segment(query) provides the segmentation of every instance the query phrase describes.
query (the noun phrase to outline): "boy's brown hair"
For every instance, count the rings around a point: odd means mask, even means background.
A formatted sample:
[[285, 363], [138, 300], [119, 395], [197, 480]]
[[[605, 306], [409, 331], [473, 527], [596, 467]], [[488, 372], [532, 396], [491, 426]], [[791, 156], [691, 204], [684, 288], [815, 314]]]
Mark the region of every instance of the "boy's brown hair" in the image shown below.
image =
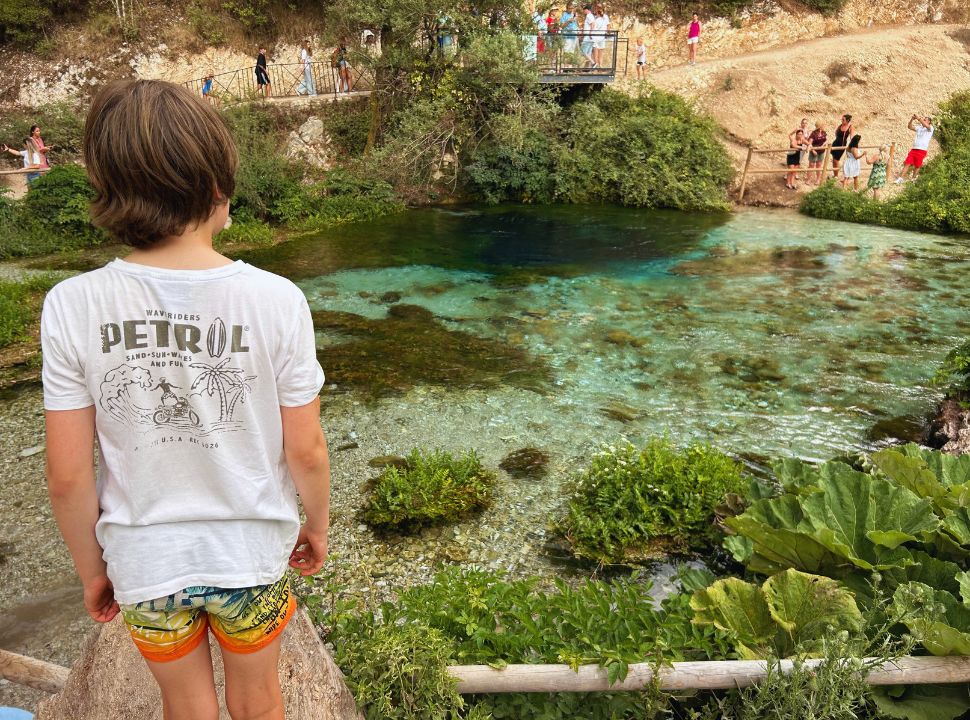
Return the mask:
[[183, 87], [159, 80], [126, 80], [110, 83], [94, 98], [85, 123], [83, 155], [88, 176], [96, 192], [91, 208], [92, 221], [118, 240], [135, 247], [147, 247], [166, 237], [177, 235], [209, 218], [214, 205], [227, 202], [234, 192], [238, 155], [228, 128], [219, 114], [208, 104]]

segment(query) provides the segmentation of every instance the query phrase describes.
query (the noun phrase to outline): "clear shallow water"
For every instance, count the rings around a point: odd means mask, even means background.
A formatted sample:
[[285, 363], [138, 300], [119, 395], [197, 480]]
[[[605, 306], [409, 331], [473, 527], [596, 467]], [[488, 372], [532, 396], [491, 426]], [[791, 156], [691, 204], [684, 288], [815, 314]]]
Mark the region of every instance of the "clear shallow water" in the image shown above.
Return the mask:
[[[892, 418], [927, 413], [937, 395], [926, 384], [945, 352], [970, 331], [963, 299], [970, 286], [970, 245], [965, 240], [815, 220], [787, 212], [746, 211], [730, 216], [695, 216], [614, 208], [508, 207], [460, 210], [422, 210], [301, 240], [248, 259], [299, 281], [315, 311], [346, 312], [379, 321], [394, 301], [421, 306], [433, 313], [435, 326], [464, 332], [528, 352], [548, 367], [550, 380], [536, 392], [514, 390], [523, 422], [540, 421], [550, 434], [572, 435], [578, 423], [588, 423], [597, 441], [612, 441], [619, 432], [633, 439], [667, 431], [676, 439], [701, 438], [733, 451], [758, 455], [794, 454], [819, 460], [853, 447], [869, 447]], [[320, 334], [321, 361], [348, 339], [346, 333], [327, 330]], [[402, 346], [436, 339], [404, 336], [387, 340], [386, 357], [399, 363]], [[509, 393], [508, 373], [497, 372], [490, 397]], [[472, 446], [481, 427], [455, 427]], [[414, 366], [414, 385], [422, 385], [422, 368]], [[375, 373], [381, 372], [381, 358], [372, 358]]]

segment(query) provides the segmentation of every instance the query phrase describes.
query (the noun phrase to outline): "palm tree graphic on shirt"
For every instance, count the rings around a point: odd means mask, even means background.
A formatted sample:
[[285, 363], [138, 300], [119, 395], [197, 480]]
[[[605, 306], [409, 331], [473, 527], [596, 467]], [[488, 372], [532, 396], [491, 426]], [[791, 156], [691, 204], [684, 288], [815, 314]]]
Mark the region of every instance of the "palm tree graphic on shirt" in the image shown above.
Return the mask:
[[244, 369], [228, 366], [232, 357], [228, 357], [216, 364], [212, 364], [201, 362], [190, 363], [189, 367], [202, 371], [192, 383], [191, 388], [205, 393], [210, 397], [218, 394], [219, 404], [219, 422], [226, 422], [231, 421], [237, 404], [245, 402], [252, 390], [250, 383], [257, 376], [246, 376]]

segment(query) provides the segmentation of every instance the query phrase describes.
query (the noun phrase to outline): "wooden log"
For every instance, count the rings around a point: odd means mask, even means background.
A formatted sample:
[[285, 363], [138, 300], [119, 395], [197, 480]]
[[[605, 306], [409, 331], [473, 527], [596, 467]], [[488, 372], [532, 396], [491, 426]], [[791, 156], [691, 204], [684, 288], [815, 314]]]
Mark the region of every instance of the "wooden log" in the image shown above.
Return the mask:
[[[576, 672], [567, 665], [510, 665], [500, 671], [486, 666], [451, 666], [448, 671], [459, 680], [458, 691], [462, 694], [526, 692], [581, 692], [641, 690], [652, 682], [654, 677], [653, 666], [646, 663], [630, 664], [628, 674], [624, 681], [609, 686], [606, 671], [596, 665], [584, 665]], [[698, 662], [676, 662], [660, 668], [659, 685], [661, 690], [709, 690], [748, 687], [766, 678], [766, 663], [762, 661], [702, 661]], [[970, 657], [904, 657], [872, 670], [867, 679], [871, 685], [970, 683]], [[792, 660], [781, 660], [780, 672], [792, 672]], [[806, 660], [804, 664], [809, 668], [818, 665], [822, 660]]]
[[0, 170], [0, 175], [13, 175], [35, 173], [46, 173], [51, 169], [50, 168], [37, 168], [27, 169], [23, 168], [4, 170]]
[[[104, 720], [108, 718], [137, 718], [141, 720], [162, 720], [162, 705], [160, 692], [144, 661], [135, 648], [122, 620], [118, 617], [110, 623], [96, 628], [84, 647], [80, 658], [73, 667], [61, 692], [41, 702], [35, 720]], [[340, 671], [333, 662], [304, 611], [299, 609], [282, 635], [279, 669], [286, 719], [291, 720], [363, 720]], [[220, 650], [210, 637], [221, 719], [230, 720], [223, 699], [224, 679]]]
[[0, 677], [9, 681], [50, 693], [56, 693], [62, 690], [67, 681], [69, 669], [59, 665], [7, 651], [0, 649]]

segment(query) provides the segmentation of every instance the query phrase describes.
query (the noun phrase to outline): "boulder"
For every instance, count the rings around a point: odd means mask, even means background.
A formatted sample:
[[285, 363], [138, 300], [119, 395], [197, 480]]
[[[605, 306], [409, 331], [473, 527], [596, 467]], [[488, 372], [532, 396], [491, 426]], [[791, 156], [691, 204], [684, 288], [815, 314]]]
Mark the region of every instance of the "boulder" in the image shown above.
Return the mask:
[[[88, 639], [61, 692], [41, 702], [35, 720], [103, 720], [107, 718], [138, 718], [142, 720], [162, 720], [161, 696], [158, 687], [131, 640], [120, 615], [111, 622], [97, 628]], [[283, 633], [279, 668], [286, 718], [290, 720], [363, 720], [340, 671], [331, 659], [315, 629], [303, 610], [299, 609]], [[224, 702], [224, 678], [220, 652], [210, 635], [217, 688], [220, 699], [220, 719], [230, 720]]]
[[965, 406], [965, 401], [961, 402], [962, 398], [947, 396], [939, 406], [935, 417], [931, 420], [927, 435], [927, 443], [931, 446], [955, 455], [970, 454], [970, 411]]
[[331, 148], [331, 139], [325, 130], [323, 122], [319, 117], [311, 116], [301, 125], [299, 129], [290, 133], [285, 151], [286, 157], [296, 160], [302, 161], [323, 169], [332, 169], [334, 162], [333, 154]]

